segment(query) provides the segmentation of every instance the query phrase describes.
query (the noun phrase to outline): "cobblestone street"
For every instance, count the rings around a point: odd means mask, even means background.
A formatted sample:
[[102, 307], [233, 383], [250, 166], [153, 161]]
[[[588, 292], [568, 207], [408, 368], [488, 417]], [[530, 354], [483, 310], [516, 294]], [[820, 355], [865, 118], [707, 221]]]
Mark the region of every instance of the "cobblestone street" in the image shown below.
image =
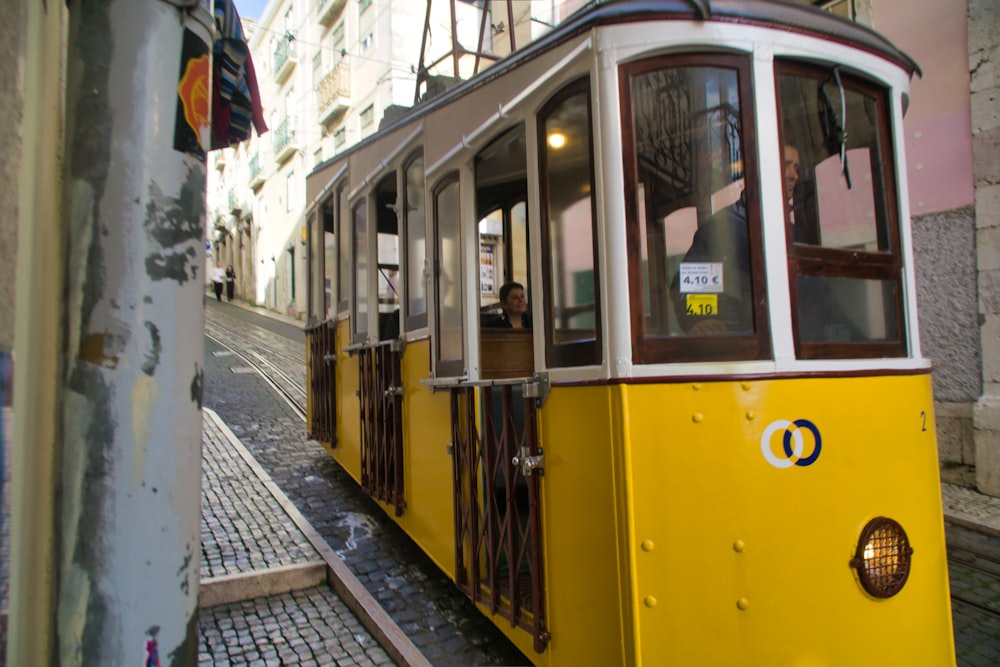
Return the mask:
[[[354, 482], [340, 469], [322, 447], [305, 436], [305, 424], [257, 373], [241, 372], [241, 363], [210, 339], [206, 343], [205, 406], [215, 411], [298, 509], [339, 556], [434, 667], [477, 665], [527, 665], [532, 663], [489, 623], [438, 569]], [[267, 321], [259, 323], [281, 333], [268, 344], [279, 346], [283, 352], [294, 352], [303, 360], [299, 371], [304, 385], [304, 338], [300, 330]], [[210, 305], [209, 313], [224, 312], [225, 316], [247, 319], [250, 315], [238, 308]]]

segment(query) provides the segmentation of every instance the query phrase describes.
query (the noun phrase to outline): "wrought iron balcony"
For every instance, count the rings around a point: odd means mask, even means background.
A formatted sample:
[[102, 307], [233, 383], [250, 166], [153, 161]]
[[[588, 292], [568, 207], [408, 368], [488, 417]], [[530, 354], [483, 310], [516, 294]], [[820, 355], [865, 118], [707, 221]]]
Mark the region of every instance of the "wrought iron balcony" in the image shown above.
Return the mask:
[[273, 73], [277, 82], [281, 83], [285, 81], [293, 70], [297, 60], [294, 35], [288, 33], [278, 40], [273, 56]]
[[317, 111], [320, 124], [325, 124], [337, 115], [347, 110], [350, 106], [350, 65], [345, 61], [340, 61], [323, 78], [318, 84], [316, 89], [317, 99]]
[[248, 166], [249, 176], [249, 183], [250, 187], [255, 189], [264, 183], [265, 179], [261, 168], [259, 154], [255, 154], [251, 159]]
[[316, 12], [318, 21], [325, 27], [329, 27], [340, 15], [346, 4], [346, 0], [318, 0]]
[[274, 144], [275, 160], [281, 162], [285, 160], [293, 154], [299, 147], [296, 139], [295, 122], [295, 116], [287, 116], [281, 123], [274, 132], [273, 140]]

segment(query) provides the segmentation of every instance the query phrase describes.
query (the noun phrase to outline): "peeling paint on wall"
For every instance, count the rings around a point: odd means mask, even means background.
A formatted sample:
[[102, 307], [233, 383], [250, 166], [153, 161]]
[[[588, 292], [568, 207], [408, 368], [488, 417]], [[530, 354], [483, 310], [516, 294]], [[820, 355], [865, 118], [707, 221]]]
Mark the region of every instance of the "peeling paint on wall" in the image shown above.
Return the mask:
[[178, 198], [165, 196], [156, 182], [150, 182], [144, 225], [149, 249], [145, 261], [146, 271], [152, 280], [173, 280], [182, 285], [189, 280], [195, 280], [201, 267], [198, 250], [202, 244], [204, 209], [203, 191], [206, 176], [203, 166], [197, 165], [188, 170]]
[[201, 368], [196, 368], [195, 373], [190, 386], [191, 401], [197, 403], [199, 410], [202, 410], [203, 400], [204, 370]]
[[142, 367], [143, 373], [150, 376], [154, 375], [160, 360], [160, 356], [162, 352], [162, 343], [158, 328], [154, 323], [147, 320], [143, 323], [150, 335], [150, 347], [146, 354]]
[[151, 420], [156, 400], [159, 395], [159, 386], [156, 380], [145, 374], [140, 374], [136, 378], [131, 394], [133, 448], [132, 457], [132, 475], [131, 482], [134, 487], [138, 487], [142, 482], [144, 465], [152, 432]]

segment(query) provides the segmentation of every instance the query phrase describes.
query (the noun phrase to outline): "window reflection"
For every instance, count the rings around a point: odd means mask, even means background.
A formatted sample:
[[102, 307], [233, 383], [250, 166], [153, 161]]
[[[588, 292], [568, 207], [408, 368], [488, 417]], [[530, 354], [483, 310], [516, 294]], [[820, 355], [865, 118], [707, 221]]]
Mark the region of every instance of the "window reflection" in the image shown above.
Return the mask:
[[639, 179], [637, 193], [646, 336], [704, 335], [754, 332], [753, 301], [747, 213], [744, 192], [742, 137], [737, 71], [710, 67], [681, 67], [645, 72], [632, 79], [635, 143]]
[[[589, 93], [585, 81], [573, 85], [542, 112], [540, 123], [540, 150], [542, 154], [544, 199], [543, 204], [546, 223], [547, 297], [550, 305], [548, 325], [549, 347], [582, 342], [596, 343], [599, 335], [597, 282], [592, 191], [593, 177]], [[592, 363], [600, 358], [596, 345], [574, 358], [555, 352], [549, 362], [554, 365]]]
[[778, 77], [785, 151], [794, 150], [798, 158], [798, 178], [785, 180], [785, 194], [793, 242], [833, 248], [857, 249], [869, 252], [889, 251], [888, 223], [881, 169], [883, 158], [879, 141], [875, 100], [828, 74], [822, 78], [783, 74]]
[[435, 195], [435, 213], [437, 262], [436, 285], [437, 319], [438, 369], [445, 374], [457, 375], [462, 372], [463, 352], [463, 314], [461, 288], [461, 250], [459, 181], [456, 177], [438, 190]]
[[427, 303], [426, 298], [426, 281], [424, 275], [426, 256], [426, 238], [424, 192], [424, 162], [422, 156], [413, 159], [407, 166], [405, 173], [405, 194], [404, 192], [406, 247], [406, 278], [404, 286], [407, 308], [407, 330], [426, 326]]

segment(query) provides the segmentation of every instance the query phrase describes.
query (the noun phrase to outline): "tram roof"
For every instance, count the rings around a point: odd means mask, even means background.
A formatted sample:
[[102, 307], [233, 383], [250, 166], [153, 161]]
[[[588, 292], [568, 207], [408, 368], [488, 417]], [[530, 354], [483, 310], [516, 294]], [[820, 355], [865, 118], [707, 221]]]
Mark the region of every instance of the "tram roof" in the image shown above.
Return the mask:
[[511, 54], [475, 76], [436, 96], [423, 100], [385, 127], [341, 153], [317, 166], [309, 176], [318, 174], [381, 136], [463, 96], [481, 86], [562, 43], [599, 26], [637, 21], [678, 20], [715, 21], [776, 28], [842, 43], [864, 50], [893, 62], [905, 70], [910, 77], [922, 73], [916, 62], [882, 35], [865, 26], [813, 7], [781, 0], [592, 0], [550, 32]]

